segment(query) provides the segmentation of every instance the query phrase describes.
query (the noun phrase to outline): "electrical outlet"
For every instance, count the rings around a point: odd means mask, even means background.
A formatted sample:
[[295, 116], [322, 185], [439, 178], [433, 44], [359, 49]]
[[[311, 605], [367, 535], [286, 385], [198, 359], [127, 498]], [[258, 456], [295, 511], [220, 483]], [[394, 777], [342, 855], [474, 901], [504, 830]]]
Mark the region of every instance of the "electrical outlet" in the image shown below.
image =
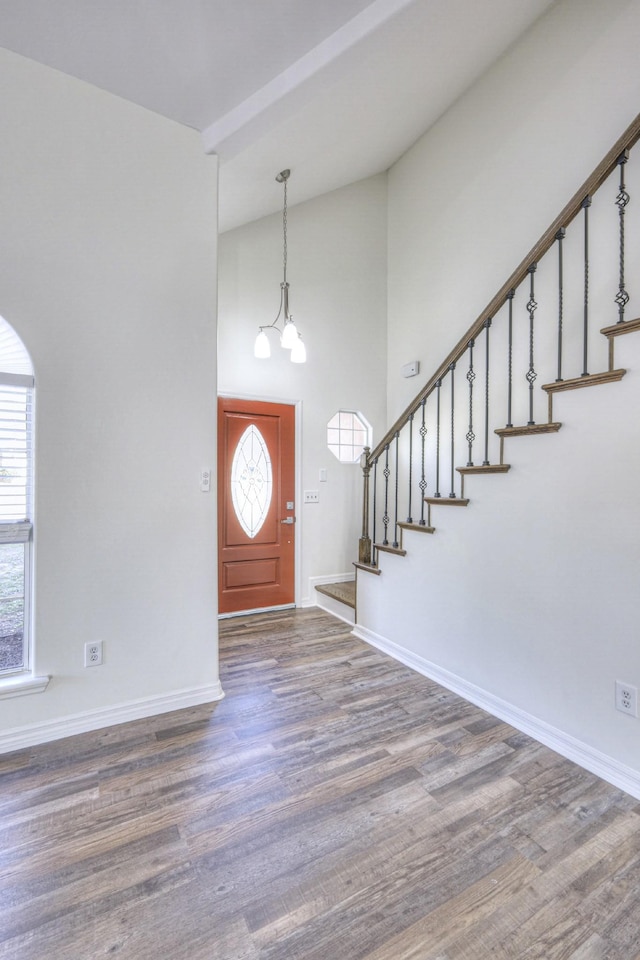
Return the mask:
[[304, 490], [304, 503], [319, 503], [319, 490]]
[[84, 666], [86, 667], [102, 665], [103, 661], [103, 648], [102, 641], [91, 642], [85, 643], [84, 650]]
[[637, 717], [637, 688], [629, 684], [620, 681], [616, 681], [615, 686], [615, 701], [616, 709], [633, 717]]

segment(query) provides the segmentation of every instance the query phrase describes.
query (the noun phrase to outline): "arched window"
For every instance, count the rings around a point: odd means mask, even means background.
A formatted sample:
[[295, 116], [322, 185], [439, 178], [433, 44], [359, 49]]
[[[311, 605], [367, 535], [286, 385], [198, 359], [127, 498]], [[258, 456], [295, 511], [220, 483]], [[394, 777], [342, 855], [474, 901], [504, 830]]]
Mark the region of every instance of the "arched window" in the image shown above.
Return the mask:
[[0, 677], [29, 671], [31, 619], [30, 591], [33, 532], [33, 425], [34, 379], [32, 364], [23, 343], [9, 324], [0, 316]]

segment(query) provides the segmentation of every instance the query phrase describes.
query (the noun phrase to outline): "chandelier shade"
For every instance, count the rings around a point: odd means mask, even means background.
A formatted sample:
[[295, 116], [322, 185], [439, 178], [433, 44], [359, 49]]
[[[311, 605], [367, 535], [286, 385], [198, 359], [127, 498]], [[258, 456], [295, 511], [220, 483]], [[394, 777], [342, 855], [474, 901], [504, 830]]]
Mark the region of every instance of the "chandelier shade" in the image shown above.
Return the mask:
[[286, 349], [292, 349], [295, 345], [298, 339], [299, 335], [292, 318], [285, 322], [281, 339], [281, 346]]
[[270, 344], [267, 336], [261, 328], [258, 334], [254, 346], [254, 357], [261, 359], [267, 359], [271, 356]]
[[291, 362], [296, 363], [302, 363], [306, 362], [306, 349], [303, 340], [298, 333], [298, 338], [294, 344], [291, 351]]

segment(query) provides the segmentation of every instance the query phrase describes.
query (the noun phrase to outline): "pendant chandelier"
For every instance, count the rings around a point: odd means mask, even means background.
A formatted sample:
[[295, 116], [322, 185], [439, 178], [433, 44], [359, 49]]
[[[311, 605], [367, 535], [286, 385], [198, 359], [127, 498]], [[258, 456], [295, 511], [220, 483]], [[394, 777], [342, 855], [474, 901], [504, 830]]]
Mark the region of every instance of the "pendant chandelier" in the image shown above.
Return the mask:
[[[290, 350], [290, 360], [294, 363], [304, 363], [306, 359], [306, 351], [304, 343], [289, 311], [289, 284], [287, 280], [287, 182], [290, 176], [290, 170], [286, 169], [280, 172], [276, 177], [276, 181], [283, 184], [284, 195], [283, 210], [283, 280], [280, 285], [281, 291], [279, 310], [275, 319], [271, 324], [260, 326], [254, 346], [254, 357], [261, 359], [269, 358], [271, 354], [270, 344], [267, 331], [276, 330], [280, 335], [280, 344], [285, 349]], [[282, 329], [278, 326], [278, 322], [282, 317]]]

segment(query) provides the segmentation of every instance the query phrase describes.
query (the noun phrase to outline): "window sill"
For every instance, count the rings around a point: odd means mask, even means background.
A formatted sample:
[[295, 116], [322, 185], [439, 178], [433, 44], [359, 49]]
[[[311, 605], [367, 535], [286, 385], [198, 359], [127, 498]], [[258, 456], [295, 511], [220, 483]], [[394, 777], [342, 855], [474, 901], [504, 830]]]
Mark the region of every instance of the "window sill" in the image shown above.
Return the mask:
[[36, 677], [31, 674], [23, 674], [0, 679], [0, 699], [7, 699], [13, 697], [36, 693], [40, 693], [45, 691], [51, 678], [47, 676]]

